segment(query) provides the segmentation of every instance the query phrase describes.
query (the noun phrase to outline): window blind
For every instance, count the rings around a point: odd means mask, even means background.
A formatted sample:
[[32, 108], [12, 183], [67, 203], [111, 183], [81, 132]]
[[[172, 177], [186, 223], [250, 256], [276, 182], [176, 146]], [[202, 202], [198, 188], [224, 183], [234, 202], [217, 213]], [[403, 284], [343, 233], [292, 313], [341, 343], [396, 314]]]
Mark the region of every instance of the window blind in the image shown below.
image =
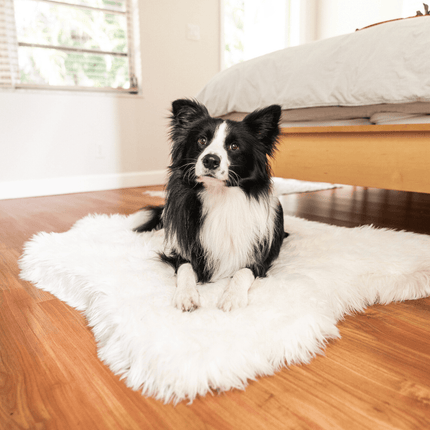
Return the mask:
[[9, 85], [18, 88], [37, 88], [127, 92], [136, 93], [138, 89], [135, 73], [132, 20], [129, 0], [0, 0], [5, 5], [9, 6], [3, 15], [8, 17], [8, 25], [0, 23], [2, 31], [10, 33], [4, 44], [4, 51], [10, 53], [1, 57], [5, 59], [5, 68], [13, 69], [15, 75], [9, 79]]
[[18, 83], [18, 51], [14, 13], [14, 7], [13, 0], [0, 0], [0, 88], [12, 88]]

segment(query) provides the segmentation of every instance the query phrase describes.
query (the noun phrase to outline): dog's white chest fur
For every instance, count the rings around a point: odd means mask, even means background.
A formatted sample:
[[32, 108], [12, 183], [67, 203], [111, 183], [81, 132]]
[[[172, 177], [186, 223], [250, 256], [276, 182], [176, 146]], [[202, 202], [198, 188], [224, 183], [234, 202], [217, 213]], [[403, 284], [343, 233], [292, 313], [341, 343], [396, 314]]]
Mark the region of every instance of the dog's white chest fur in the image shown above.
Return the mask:
[[213, 270], [212, 281], [226, 277], [232, 276], [239, 270], [253, 263], [252, 258], [255, 253], [255, 247], [264, 241], [271, 241], [273, 235], [277, 204], [276, 198], [270, 197], [266, 199], [262, 198], [258, 201], [256, 199], [247, 197], [239, 187], [217, 187], [209, 186], [200, 193], [200, 198], [202, 202], [202, 214], [204, 219], [200, 235], [200, 240], [206, 254], [207, 260]]

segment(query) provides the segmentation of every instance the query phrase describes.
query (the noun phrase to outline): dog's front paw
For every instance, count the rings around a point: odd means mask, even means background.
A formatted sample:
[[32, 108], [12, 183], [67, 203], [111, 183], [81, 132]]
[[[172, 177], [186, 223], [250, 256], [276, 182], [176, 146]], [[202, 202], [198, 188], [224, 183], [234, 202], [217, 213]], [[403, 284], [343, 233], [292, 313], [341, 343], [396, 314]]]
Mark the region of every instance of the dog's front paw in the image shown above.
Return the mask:
[[185, 263], [179, 267], [177, 274], [177, 285], [172, 302], [173, 306], [185, 312], [191, 312], [200, 307], [200, 297], [196, 287], [196, 276], [190, 263]]
[[226, 312], [233, 311], [233, 310], [246, 307], [248, 304], [248, 292], [234, 290], [227, 288], [224, 292], [218, 304], [218, 308]]
[[185, 312], [191, 312], [197, 309], [200, 305], [200, 298], [199, 294], [197, 290], [194, 286], [190, 286], [185, 288], [176, 288], [172, 301], [173, 306]]
[[218, 308], [226, 312], [245, 307], [248, 305], [248, 292], [255, 278], [251, 270], [246, 268], [240, 270], [234, 275], [229, 284], [223, 293], [218, 304]]

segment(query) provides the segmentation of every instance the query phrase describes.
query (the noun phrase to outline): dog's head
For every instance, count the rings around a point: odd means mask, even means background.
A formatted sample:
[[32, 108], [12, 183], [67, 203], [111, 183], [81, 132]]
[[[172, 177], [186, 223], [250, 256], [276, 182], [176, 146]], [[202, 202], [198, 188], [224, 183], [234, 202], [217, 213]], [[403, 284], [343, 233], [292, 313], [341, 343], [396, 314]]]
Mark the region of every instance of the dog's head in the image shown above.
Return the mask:
[[205, 107], [196, 101], [181, 99], [173, 102], [172, 107], [171, 125], [172, 151], [172, 170], [182, 169], [184, 180], [190, 182], [204, 182], [209, 177], [223, 182], [227, 186], [241, 185], [248, 181], [268, 180], [270, 171], [267, 157], [273, 156], [275, 149], [279, 132], [280, 106], [274, 105], [253, 112], [248, 115], [240, 122], [228, 120], [224, 121], [218, 118], [212, 118]]

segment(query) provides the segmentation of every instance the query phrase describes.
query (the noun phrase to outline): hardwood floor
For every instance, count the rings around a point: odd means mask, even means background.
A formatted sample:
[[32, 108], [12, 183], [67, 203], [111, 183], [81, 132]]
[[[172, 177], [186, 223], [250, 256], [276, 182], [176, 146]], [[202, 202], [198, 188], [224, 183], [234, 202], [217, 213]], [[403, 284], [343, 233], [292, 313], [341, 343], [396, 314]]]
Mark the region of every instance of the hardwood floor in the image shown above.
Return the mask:
[[[387, 305], [370, 306], [363, 314], [347, 316], [339, 324], [342, 339], [328, 343], [325, 356], [318, 356], [309, 364], [283, 369], [273, 376], [251, 381], [245, 391], [236, 390], [196, 399], [193, 404], [166, 405], [131, 390], [97, 358], [95, 342], [83, 316], [54, 297], [21, 280], [17, 263], [24, 243], [35, 233], [42, 231], [65, 232], [79, 219], [90, 213], [132, 213], [144, 205], [161, 203], [161, 199], [142, 195], [143, 187], [119, 190], [59, 196], [0, 201], [0, 429], [298, 429], [430, 429], [430, 298]], [[430, 195], [348, 187], [339, 189], [283, 196], [282, 201], [286, 213], [317, 221], [346, 226], [369, 224], [430, 234]]]

